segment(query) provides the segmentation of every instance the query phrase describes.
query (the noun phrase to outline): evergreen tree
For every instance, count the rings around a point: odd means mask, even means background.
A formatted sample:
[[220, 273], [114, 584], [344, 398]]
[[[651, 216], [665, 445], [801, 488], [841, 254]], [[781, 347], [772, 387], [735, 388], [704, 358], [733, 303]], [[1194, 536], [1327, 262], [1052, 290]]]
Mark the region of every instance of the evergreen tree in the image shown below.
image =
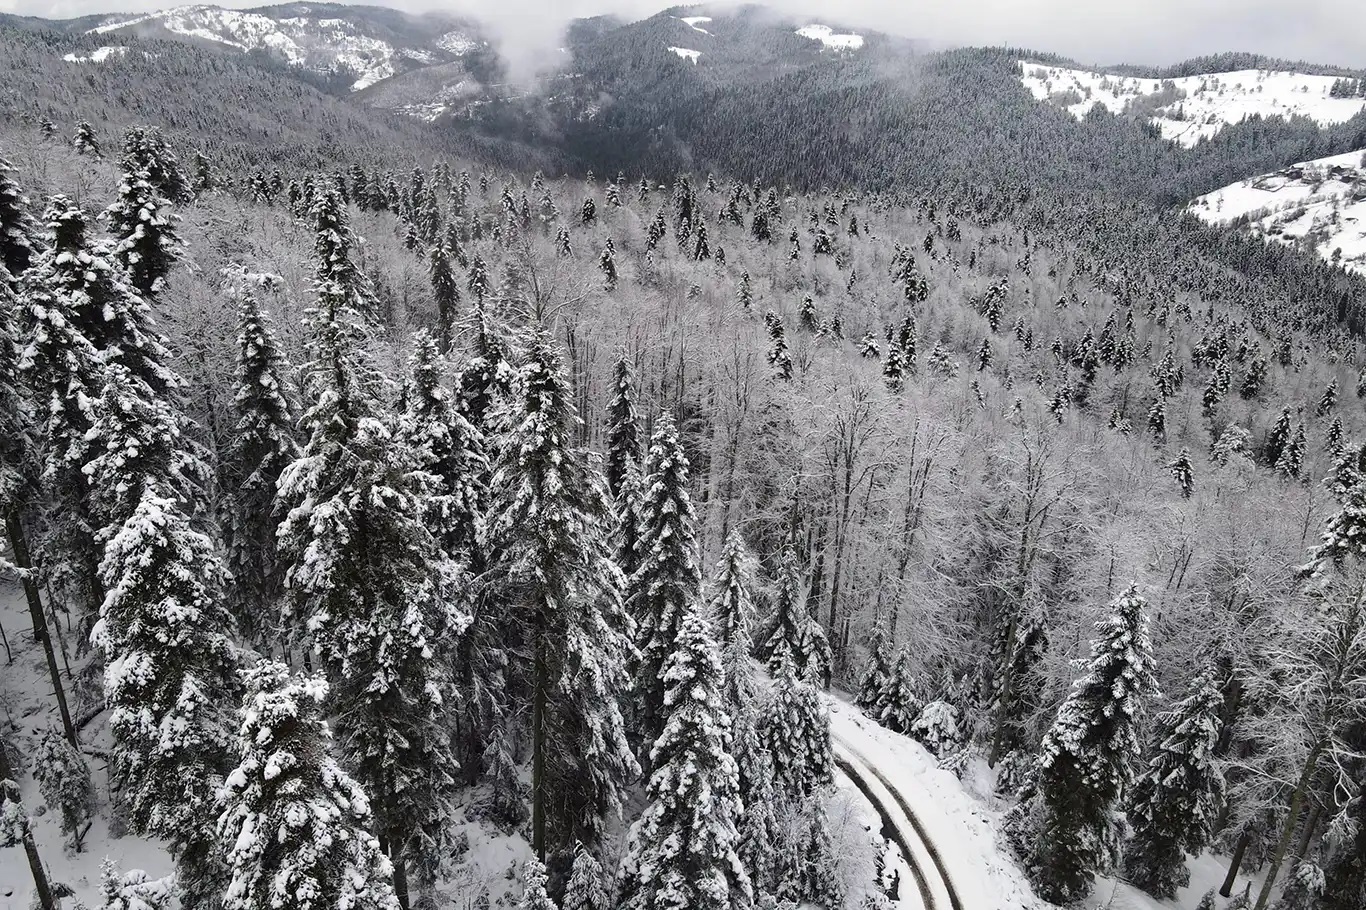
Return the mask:
[[909, 651], [903, 648], [899, 653], [892, 671], [887, 677], [885, 685], [877, 700], [876, 717], [881, 725], [898, 733], [909, 734], [924, 705], [919, 685], [912, 674]]
[[1117, 832], [1112, 810], [1131, 780], [1133, 763], [1140, 753], [1139, 730], [1147, 699], [1156, 693], [1144, 599], [1133, 585], [1114, 601], [1111, 614], [1097, 623], [1086, 674], [1075, 682], [1043, 742], [1031, 795], [1016, 811], [1016, 820], [1025, 822], [1025, 831], [1016, 835], [1017, 848], [1023, 850], [1035, 891], [1046, 900], [1060, 904], [1079, 899], [1090, 892], [1095, 874], [1114, 860]]
[[42, 733], [33, 756], [33, 770], [46, 806], [59, 815], [62, 832], [75, 852], [82, 852], [83, 827], [93, 814], [95, 806], [95, 796], [89, 768], [83, 756], [58, 729], [48, 728]]
[[497, 433], [495, 414], [512, 395], [516, 377], [512, 364], [513, 352], [497, 326], [492, 323], [485, 312], [481, 303], [476, 308], [476, 328], [473, 349], [470, 357], [461, 371], [457, 383], [456, 410], [489, 441]]
[[189, 177], [181, 167], [165, 137], [158, 128], [137, 126], [129, 129], [124, 134], [119, 165], [125, 173], [144, 173], [157, 193], [169, 200], [178, 203], [187, 201], [192, 196]]
[[776, 673], [779, 665], [790, 661], [794, 663], [794, 671], [802, 678], [822, 687], [828, 686], [832, 668], [830, 648], [824, 631], [802, 601], [801, 587], [795, 553], [789, 548], [784, 551], [780, 567], [774, 613], [758, 630], [754, 655], [767, 662], [770, 672]]
[[136, 833], [167, 839], [176, 858], [183, 903], [188, 907], [210, 907], [222, 885], [221, 858], [214, 847], [211, 826], [217, 794], [227, 768], [230, 720], [223, 706], [238, 700], [237, 656], [226, 634], [234, 625], [221, 604], [226, 572], [211, 541], [193, 528], [181, 504], [157, 476], [146, 476], [133, 483], [141, 492], [126, 519], [108, 529], [100, 576], [108, 592], [90, 639], [105, 657], [104, 690], [114, 742], [110, 766]]
[[[288, 565], [285, 583], [290, 616], [306, 628], [330, 680], [329, 713], [335, 713], [344, 763], [375, 800], [376, 830], [390, 851], [398, 900], [407, 906], [407, 865], [415, 864], [423, 886], [429, 885], [447, 828], [456, 766], [447, 716], [454, 640], [468, 624], [459, 572], [427, 524], [441, 482], [423, 468], [423, 455], [390, 426], [381, 409], [382, 381], [367, 352], [368, 333], [359, 307], [368, 304], [353, 264], [335, 259], [318, 266], [315, 281], [316, 304], [308, 310], [311, 360], [304, 375], [315, 402], [300, 422], [310, 437], [301, 456], [286, 468], [279, 480], [279, 495], [289, 509], [278, 532], [281, 555]], [[337, 238], [341, 207], [335, 187], [324, 185], [314, 206], [318, 250], [343, 255], [352, 241]]]
[[730, 719], [722, 703], [723, 674], [715, 645], [694, 602], [678, 623], [678, 630], [663, 672], [667, 690], [663, 706], [666, 722], [649, 755], [654, 769], [647, 787], [648, 808], [632, 828], [622, 869], [619, 906], [625, 910], [743, 910], [752, 906], [751, 882], [737, 852], [739, 836], [736, 825], [742, 811], [737, 767], [731, 753]]
[[1190, 454], [1188, 449], [1183, 448], [1175, 460], [1169, 463], [1167, 467], [1180, 488], [1182, 497], [1188, 500], [1192, 496], [1194, 485], [1192, 464]]
[[564, 910], [614, 910], [610, 884], [605, 871], [589, 849], [581, 843], [576, 846], [569, 879], [562, 905]]
[[634, 690], [638, 703], [638, 722], [646, 742], [652, 741], [662, 732], [667, 684], [664, 676], [669, 657], [679, 646], [680, 628], [686, 614], [696, 605], [700, 592], [700, 573], [697, 563], [696, 517], [688, 491], [689, 476], [687, 460], [671, 418], [665, 412], [658, 418], [647, 458], [643, 492], [637, 505], [638, 525], [637, 557], [638, 563], [628, 585], [628, 607], [636, 623], [640, 656]]
[[239, 763], [226, 780], [218, 823], [218, 839], [232, 873], [223, 897], [224, 910], [396, 910], [398, 903], [391, 884], [391, 866], [369, 828], [372, 821], [367, 793], [330, 756], [331, 734], [321, 712], [327, 685], [318, 677], [292, 677], [282, 664], [264, 660], [248, 672], [238, 744]]
[[609, 237], [599, 258], [599, 266], [604, 275], [604, 287], [610, 292], [616, 288], [618, 281], [618, 273], [615, 261], [615, 251], [613, 241]]
[[173, 264], [183, 256], [183, 245], [174, 228], [176, 217], [163, 211], [164, 202], [146, 171], [124, 173], [120, 187], [118, 200], [104, 212], [104, 218], [114, 239], [113, 258], [126, 272], [132, 286], [145, 298], [150, 299], [161, 293]]
[[1319, 416], [1324, 416], [1333, 411], [1336, 406], [1338, 399], [1338, 384], [1335, 377], [1327, 386], [1316, 404], [1315, 413]]
[[609, 555], [610, 510], [601, 478], [570, 445], [580, 422], [555, 344], [544, 330], [532, 329], [520, 378], [521, 398], [511, 404], [492, 483], [491, 537], [501, 563], [495, 568], [511, 597], [510, 606], [526, 630], [531, 694], [533, 848], [542, 856], [551, 848], [598, 841], [602, 815], [619, 807], [626, 782], [639, 771], [625, 736], [621, 710], [626, 665], [634, 655], [621, 603], [622, 576]]
[[515, 905], [515, 910], [559, 910], [549, 897], [547, 891], [548, 878], [546, 868], [542, 862], [534, 858], [527, 861], [523, 870], [523, 892]]
[[876, 717], [877, 707], [882, 694], [887, 688], [891, 675], [891, 669], [888, 658], [885, 632], [880, 624], [875, 626], [869, 645], [869, 657], [860, 676], [858, 692], [855, 699], [855, 706], [870, 716]]
[[488, 469], [483, 435], [457, 412], [452, 394], [444, 387], [444, 364], [435, 339], [423, 329], [414, 335], [414, 351], [409, 360], [410, 374], [406, 392], [407, 406], [402, 426], [405, 441], [416, 453], [421, 469], [438, 480], [437, 495], [428, 498], [427, 523], [448, 555], [469, 562], [480, 562], [477, 552], [482, 542], [487, 495], [486, 480]]
[[738, 528], [728, 534], [710, 586], [707, 614], [717, 637], [725, 680], [725, 701], [735, 729], [736, 757], [742, 764], [742, 785], [745, 774], [743, 746], [747, 741], [746, 725], [751, 725], [757, 687], [750, 661], [751, 631], [754, 613], [751, 558]]
[[635, 403], [636, 398], [634, 369], [629, 358], [624, 352], [615, 363], [613, 377], [613, 394], [608, 407], [608, 418], [609, 434], [606, 467], [606, 477], [609, 491], [614, 499], [619, 499], [628, 466], [640, 463], [641, 441]]
[[106, 858], [101, 865], [100, 910], [163, 910], [171, 905], [176, 893], [175, 880], [171, 877], [152, 879], [145, 871], [136, 869], [121, 874], [112, 861]]
[[793, 366], [786, 339], [783, 323], [776, 313], [770, 311], [765, 314], [764, 319], [771, 343], [767, 356], [767, 361], [773, 368], [775, 377], [784, 381], [791, 380], [793, 373]]
[[5, 159], [0, 158], [0, 262], [8, 271], [11, 279], [18, 279], [31, 263], [36, 253], [35, 247], [40, 229], [28, 213], [28, 200], [13, 177], [15, 170]]
[[1124, 869], [1127, 880], [1158, 898], [1170, 899], [1189, 882], [1186, 853], [1197, 853], [1208, 844], [1215, 827], [1224, 791], [1223, 777], [1214, 761], [1214, 751], [1221, 732], [1223, 699], [1218, 681], [1208, 669], [1195, 679], [1190, 696], [1158, 718], [1154, 738], [1156, 743], [1145, 770], [1138, 778], [1128, 796], [1128, 820], [1135, 834], [1125, 849]]
[[1307, 447], [1307, 442], [1304, 424], [1300, 423], [1296, 427], [1294, 434], [1283, 447], [1274, 465], [1275, 472], [1287, 479], [1298, 480], [1303, 470], [1303, 462]]
[[77, 124], [72, 140], [72, 146], [78, 154], [90, 154], [96, 158], [101, 158], [102, 154], [98, 140], [91, 125], [85, 120], [80, 120]]
[[438, 331], [441, 352], [445, 353], [450, 350], [456, 310], [460, 302], [459, 284], [455, 276], [450, 257], [445, 247], [439, 244], [432, 247], [429, 256], [429, 274], [437, 307]]
[[772, 765], [772, 775], [778, 795], [792, 804], [798, 804], [833, 782], [833, 767], [828, 714], [815, 687], [797, 677], [790, 662], [782, 661], [776, 667], [771, 695], [761, 714], [757, 733], [760, 747], [767, 752]]
[[1285, 448], [1291, 439], [1292, 424], [1291, 419], [1291, 411], [1290, 407], [1285, 407], [1274, 425], [1263, 447], [1262, 452], [1264, 463], [1273, 467], [1278, 463]]
[[277, 556], [275, 499], [278, 480], [285, 467], [299, 456], [299, 447], [294, 437], [295, 417], [289, 385], [290, 368], [279, 349], [269, 317], [260, 309], [255, 290], [249, 285], [260, 277], [243, 275], [244, 285], [236, 291], [239, 300], [237, 386], [232, 408], [238, 420], [224, 462], [228, 539], [227, 562], [232, 578], [231, 605], [242, 633], [250, 640], [261, 642], [266, 631], [274, 626], [283, 590], [283, 568]]

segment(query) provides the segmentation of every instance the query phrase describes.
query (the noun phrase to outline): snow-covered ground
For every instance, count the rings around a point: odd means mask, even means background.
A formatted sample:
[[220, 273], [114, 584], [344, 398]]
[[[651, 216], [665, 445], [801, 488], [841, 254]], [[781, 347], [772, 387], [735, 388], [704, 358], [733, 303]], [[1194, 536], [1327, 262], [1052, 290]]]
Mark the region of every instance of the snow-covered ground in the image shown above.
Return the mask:
[[810, 24], [797, 30], [796, 34], [809, 39], [819, 41], [828, 49], [843, 50], [855, 50], [861, 48], [864, 44], [864, 38], [860, 35], [851, 33], [845, 34], [836, 34], [831, 27], [818, 24]]
[[1345, 122], [1366, 107], [1366, 99], [1329, 97], [1336, 77], [1267, 70], [1244, 70], [1163, 80], [1133, 77], [1021, 61], [1023, 82], [1036, 98], [1060, 106], [1078, 118], [1084, 117], [1096, 103], [1117, 114], [1138, 111], [1159, 127], [1164, 137], [1189, 147], [1252, 115], [1291, 117], [1298, 114], [1323, 125]]
[[1366, 274], [1366, 151], [1359, 151], [1299, 163], [1283, 170], [1239, 182], [1195, 199], [1187, 208], [1191, 214], [1210, 223], [1225, 224], [1244, 218], [1250, 230], [1268, 239], [1287, 244], [1299, 244], [1348, 269]]
[[102, 46], [93, 51], [88, 55], [80, 55], [73, 53], [69, 53], [63, 56], [63, 61], [74, 63], [101, 63], [112, 57], [123, 57], [126, 53], [128, 48], [120, 46]]
[[[344, 69], [357, 75], [351, 89], [356, 92], [397, 73], [396, 59], [406, 56], [424, 62], [422, 52], [396, 48], [386, 42], [363, 34], [348, 20], [333, 18], [318, 19], [299, 17], [276, 19], [263, 14], [196, 4], [132, 17], [121, 16], [90, 30], [90, 34], [106, 34], [145, 23], [155, 23], [176, 34], [230, 46], [244, 51], [265, 50], [277, 54], [293, 65], [322, 72]], [[445, 48], [447, 41], [468, 50], [472, 40], [460, 33], [452, 33], [438, 38], [438, 46]]]
[[681, 21], [695, 31], [704, 34], [710, 34], [710, 32], [699, 26], [703, 23], [709, 23], [713, 21], [712, 17], [706, 16], [694, 16], [692, 17], [681, 17]]
[[667, 49], [681, 58], [689, 60], [696, 65], [701, 55], [700, 51], [675, 46], [671, 46]]

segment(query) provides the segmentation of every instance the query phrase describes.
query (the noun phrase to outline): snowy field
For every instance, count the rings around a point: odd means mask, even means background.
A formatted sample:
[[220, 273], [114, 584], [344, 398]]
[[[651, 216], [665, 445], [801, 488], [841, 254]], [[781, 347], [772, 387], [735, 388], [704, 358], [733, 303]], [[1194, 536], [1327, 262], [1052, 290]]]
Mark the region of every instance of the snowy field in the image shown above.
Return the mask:
[[1323, 126], [1347, 121], [1366, 107], [1366, 98], [1333, 98], [1328, 95], [1337, 77], [1264, 70], [1244, 70], [1163, 80], [1134, 77], [1022, 62], [1022, 81], [1036, 98], [1064, 108], [1080, 120], [1096, 103], [1117, 114], [1138, 110], [1159, 128], [1164, 137], [1189, 147], [1252, 115], [1291, 117], [1304, 116]]
[[1188, 207], [1188, 212], [1211, 224], [1227, 224], [1243, 218], [1252, 231], [1270, 240], [1288, 244], [1300, 244], [1349, 269], [1366, 275], [1366, 150], [1299, 163], [1277, 172], [1242, 181], [1197, 198]]

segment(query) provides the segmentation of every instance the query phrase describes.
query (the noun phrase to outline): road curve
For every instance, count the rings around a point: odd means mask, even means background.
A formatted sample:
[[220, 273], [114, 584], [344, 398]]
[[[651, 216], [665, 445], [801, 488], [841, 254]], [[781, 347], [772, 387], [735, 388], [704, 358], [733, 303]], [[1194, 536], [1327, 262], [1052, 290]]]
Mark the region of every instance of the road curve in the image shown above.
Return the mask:
[[884, 826], [897, 844], [911, 869], [923, 906], [928, 910], [963, 910], [963, 905], [935, 845], [926, 834], [923, 826], [904, 798], [872, 762], [868, 761], [857, 748], [831, 732], [836, 764], [878, 811]]

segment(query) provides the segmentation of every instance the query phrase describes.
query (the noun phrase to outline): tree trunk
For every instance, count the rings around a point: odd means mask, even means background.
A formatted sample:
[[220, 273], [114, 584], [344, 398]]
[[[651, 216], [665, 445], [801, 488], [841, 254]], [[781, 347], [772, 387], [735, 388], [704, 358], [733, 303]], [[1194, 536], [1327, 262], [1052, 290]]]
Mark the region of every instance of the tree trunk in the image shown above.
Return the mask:
[[1014, 656], [1017, 633], [1017, 620], [1012, 616], [1007, 631], [1000, 697], [1000, 702], [997, 707], [992, 743], [988, 765], [993, 768], [1000, 759], [1004, 738], [1013, 686]]
[[1219, 895], [1226, 898], [1230, 897], [1246, 851], [1250, 842], [1250, 834], [1244, 833], [1239, 838], [1235, 847], [1226, 876], [1219, 890]]
[[[54, 901], [51, 888], [26, 819], [22, 824], [22, 843], [34, 881], [37, 904], [41, 910], [54, 910]], [[5, 747], [0, 742], [0, 805], [4, 804], [8, 792], [3, 781], [15, 781], [17, 799], [17, 780], [11, 769]]]
[[538, 628], [536, 632], [532, 716], [532, 746], [533, 750], [532, 785], [532, 847], [538, 859], [544, 864], [546, 856], [545, 784], [546, 762], [546, 737], [545, 733], [547, 704], [546, 693], [547, 675], [545, 633], [543, 628]]
[[17, 509], [10, 509], [5, 517], [6, 528], [17, 565], [22, 574], [22, 583], [33, 627], [34, 638], [43, 649], [66, 737], [73, 748], [79, 750], [80, 746], [70, 714], [38, 587], [31, 574], [32, 563], [22, 522]]
[[1305, 766], [1292, 794], [1287, 817], [1282, 833], [1272, 857], [1271, 863], [1255, 904], [1253, 910], [1265, 910], [1297, 825], [1301, 804], [1317, 765], [1317, 760], [1325, 744], [1319, 743], [1311, 750], [1306, 760]]
[[1308, 851], [1321, 816], [1322, 806], [1316, 803], [1309, 808], [1301, 835], [1293, 855], [1297, 861], [1304, 859]]
[[405, 856], [401, 838], [390, 836], [388, 847], [393, 870], [392, 875], [395, 895], [402, 910], [409, 910], [409, 894]]

